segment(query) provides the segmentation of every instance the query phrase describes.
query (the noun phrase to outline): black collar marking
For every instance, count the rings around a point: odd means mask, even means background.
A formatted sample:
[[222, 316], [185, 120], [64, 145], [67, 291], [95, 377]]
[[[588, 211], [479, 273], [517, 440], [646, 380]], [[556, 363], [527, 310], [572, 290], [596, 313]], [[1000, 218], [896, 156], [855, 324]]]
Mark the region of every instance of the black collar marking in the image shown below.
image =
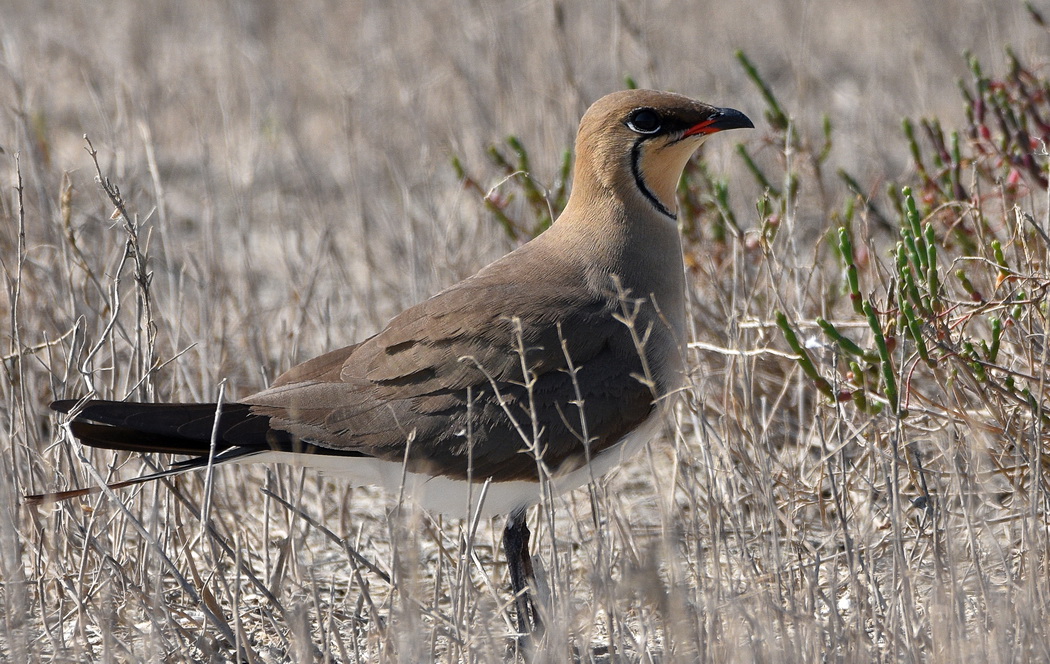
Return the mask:
[[649, 189], [642, 176], [639, 164], [640, 160], [642, 143], [650, 137], [646, 136], [636, 140], [632, 148], [631, 157], [631, 169], [636, 185], [642, 193], [656, 209], [657, 211], [673, 220], [677, 220], [677, 215], [669, 210]]

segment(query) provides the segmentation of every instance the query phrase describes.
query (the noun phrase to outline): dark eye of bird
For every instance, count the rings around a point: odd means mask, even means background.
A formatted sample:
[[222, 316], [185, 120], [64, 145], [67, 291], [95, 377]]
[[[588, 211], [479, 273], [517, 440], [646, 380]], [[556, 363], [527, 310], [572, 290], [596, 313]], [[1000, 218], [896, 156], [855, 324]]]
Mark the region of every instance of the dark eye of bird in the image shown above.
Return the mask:
[[635, 111], [630, 115], [626, 123], [631, 130], [641, 134], [656, 134], [661, 128], [659, 115], [653, 109], [643, 108]]

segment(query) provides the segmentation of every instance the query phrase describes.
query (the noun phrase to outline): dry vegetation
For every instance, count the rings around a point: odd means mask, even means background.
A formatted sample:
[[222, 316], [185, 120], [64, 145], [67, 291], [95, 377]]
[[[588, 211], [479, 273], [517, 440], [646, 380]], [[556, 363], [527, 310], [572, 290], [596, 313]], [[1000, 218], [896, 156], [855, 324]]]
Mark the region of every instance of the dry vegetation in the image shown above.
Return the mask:
[[[285, 467], [245, 467], [164, 483], [39, 509], [22, 506], [20, 495], [138, 475], [150, 462], [68, 444], [45, 407], [51, 399], [84, 395], [190, 401], [248, 393], [294, 362], [368, 335], [391, 315], [506, 251], [514, 242], [473, 188], [457, 183], [453, 155], [483, 192], [505, 179], [484, 152], [513, 132], [529, 150], [531, 181], [554, 189], [565, 147], [586, 104], [632, 76], [643, 86], [678, 90], [764, 118], [757, 131], [713, 140], [683, 187], [695, 330], [693, 381], [664, 437], [606, 483], [560, 498], [532, 518], [555, 617], [541, 661], [842, 661], [1022, 662], [1050, 660], [1050, 520], [1047, 317], [1050, 253], [1045, 122], [1050, 122], [1048, 32], [1014, 2], [763, 3], [620, 3], [598, 10], [551, 4], [246, 2], [30, 3], [0, 1], [0, 255], [4, 276], [0, 429], [0, 658], [15, 661], [499, 661], [506, 656], [509, 596], [497, 545], [501, 524], [438, 522], [374, 491]], [[540, 212], [517, 176], [499, 187], [500, 213], [528, 230]], [[123, 219], [99, 183], [85, 134], [128, 211]], [[780, 116], [734, 55], [742, 48], [783, 110]], [[732, 141], [745, 140], [751, 168]], [[912, 117], [913, 141], [900, 127]]]

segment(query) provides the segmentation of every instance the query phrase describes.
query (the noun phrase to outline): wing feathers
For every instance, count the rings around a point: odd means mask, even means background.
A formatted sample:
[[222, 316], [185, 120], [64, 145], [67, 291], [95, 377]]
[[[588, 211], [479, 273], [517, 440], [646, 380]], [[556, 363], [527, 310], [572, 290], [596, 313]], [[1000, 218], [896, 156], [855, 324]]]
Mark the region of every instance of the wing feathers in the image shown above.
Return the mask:
[[[643, 364], [627, 327], [616, 317], [619, 301], [581, 286], [585, 276], [563, 268], [560, 281], [541, 275], [503, 274], [497, 264], [398, 316], [380, 333], [359, 344], [339, 349], [295, 366], [275, 380], [272, 387], [223, 407], [218, 430], [219, 451], [294, 450], [318, 454], [363, 455], [400, 463], [407, 458], [410, 470], [461, 479], [504, 481], [538, 479], [537, 454], [553, 474], [580, 466], [585, 458], [610, 447], [650, 416], [655, 408], [652, 389], [633, 377], [643, 374]], [[89, 401], [78, 414], [72, 432], [89, 444], [116, 449], [206, 455], [210, 449], [215, 407], [208, 404], [136, 404]], [[76, 402], [55, 402], [54, 409], [71, 413]], [[643, 324], [660, 320], [654, 310], [639, 316]]]

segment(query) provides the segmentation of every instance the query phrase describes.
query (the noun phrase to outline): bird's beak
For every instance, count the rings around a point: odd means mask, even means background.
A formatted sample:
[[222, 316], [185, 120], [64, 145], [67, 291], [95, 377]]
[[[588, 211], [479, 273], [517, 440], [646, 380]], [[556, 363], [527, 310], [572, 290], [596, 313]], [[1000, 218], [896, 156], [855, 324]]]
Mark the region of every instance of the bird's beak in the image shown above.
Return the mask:
[[728, 129], [741, 128], [754, 128], [754, 124], [746, 115], [739, 111], [731, 108], [719, 108], [716, 113], [703, 121], [691, 127], [684, 133], [683, 138], [694, 135], [707, 135]]

